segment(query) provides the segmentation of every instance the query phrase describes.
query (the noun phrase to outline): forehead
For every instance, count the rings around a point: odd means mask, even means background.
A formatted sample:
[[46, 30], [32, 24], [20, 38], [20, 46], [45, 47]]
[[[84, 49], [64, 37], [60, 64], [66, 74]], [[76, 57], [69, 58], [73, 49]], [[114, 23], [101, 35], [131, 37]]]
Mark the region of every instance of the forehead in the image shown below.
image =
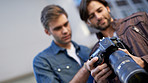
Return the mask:
[[99, 8], [101, 7], [105, 7], [103, 4], [97, 1], [92, 1], [88, 4], [87, 8], [88, 12], [89, 15], [95, 11]]
[[64, 24], [68, 21], [68, 19], [65, 14], [61, 14], [58, 18], [49, 23], [49, 27], [52, 28], [60, 26]]

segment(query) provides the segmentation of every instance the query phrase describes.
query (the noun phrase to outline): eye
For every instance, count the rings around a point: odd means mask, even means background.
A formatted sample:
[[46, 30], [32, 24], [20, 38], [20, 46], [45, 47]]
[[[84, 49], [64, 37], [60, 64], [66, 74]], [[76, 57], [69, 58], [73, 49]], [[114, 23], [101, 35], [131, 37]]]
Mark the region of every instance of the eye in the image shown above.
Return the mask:
[[102, 9], [100, 9], [96, 11], [99, 13], [102, 12]]
[[64, 27], [67, 27], [69, 22], [68, 20], [64, 25]]
[[89, 17], [90, 20], [94, 18], [94, 14], [91, 14]]
[[63, 27], [61, 26], [57, 27], [56, 26], [53, 30], [57, 31], [61, 29]]

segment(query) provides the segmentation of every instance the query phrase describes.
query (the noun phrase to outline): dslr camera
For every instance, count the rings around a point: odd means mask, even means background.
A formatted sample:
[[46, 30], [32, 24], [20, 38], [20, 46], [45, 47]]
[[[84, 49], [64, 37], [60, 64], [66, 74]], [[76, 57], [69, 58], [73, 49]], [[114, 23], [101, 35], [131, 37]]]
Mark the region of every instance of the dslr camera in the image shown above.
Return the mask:
[[119, 80], [123, 83], [143, 83], [148, 82], [148, 73], [142, 68], [128, 55], [124, 52], [120, 50], [117, 49], [119, 48], [126, 49], [125, 46], [121, 41], [121, 40], [115, 37], [110, 38], [106, 37], [107, 38], [103, 38], [99, 43], [99, 47], [90, 55], [90, 59], [92, 59], [94, 57], [98, 57], [98, 61], [94, 64], [94, 68], [95, 67], [104, 63], [107, 63], [111, 68], [114, 72], [112, 75], [113, 77], [118, 76]]

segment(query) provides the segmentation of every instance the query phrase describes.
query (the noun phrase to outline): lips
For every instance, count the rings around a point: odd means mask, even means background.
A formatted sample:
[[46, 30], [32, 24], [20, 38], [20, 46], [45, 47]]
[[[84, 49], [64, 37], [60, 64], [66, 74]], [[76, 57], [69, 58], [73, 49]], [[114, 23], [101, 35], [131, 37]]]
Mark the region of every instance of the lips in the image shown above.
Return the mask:
[[102, 20], [98, 22], [99, 25], [103, 25], [105, 22], [106, 21]]
[[66, 35], [68, 36], [64, 36], [63, 39], [66, 40], [71, 38], [71, 35]]

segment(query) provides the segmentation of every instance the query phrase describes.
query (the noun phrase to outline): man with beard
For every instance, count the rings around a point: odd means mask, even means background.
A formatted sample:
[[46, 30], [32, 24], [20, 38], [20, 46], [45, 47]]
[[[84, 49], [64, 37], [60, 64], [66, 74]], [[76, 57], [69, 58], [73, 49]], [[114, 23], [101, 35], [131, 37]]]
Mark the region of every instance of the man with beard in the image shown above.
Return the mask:
[[[142, 12], [134, 13], [134, 14], [123, 19], [119, 19], [117, 20], [112, 18], [110, 14], [110, 9], [107, 2], [104, 0], [82, 0], [79, 9], [80, 7], [80, 16], [82, 20], [90, 26], [99, 30], [100, 30], [100, 32], [96, 34], [99, 41], [100, 41], [103, 37], [115, 37], [120, 38], [127, 47], [127, 49], [119, 49], [121, 50], [128, 54], [136, 63], [147, 71], [148, 71], [148, 29], [148, 14], [144, 12]], [[86, 62], [84, 67], [89, 71], [91, 71], [91, 74], [94, 78], [97, 83], [118, 82], [116, 83], [120, 82], [117, 77], [112, 80], [108, 80], [108, 75], [109, 77], [112, 73], [112, 71], [106, 63], [101, 64], [96, 67], [94, 67], [94, 63], [99, 59], [96, 57]], [[80, 82], [76, 80], [76, 77], [83, 78], [83, 76], [84, 72], [82, 72], [81, 70], [75, 75], [75, 78], [70, 82], [75, 82], [80, 83]], [[91, 54], [99, 47], [99, 42], [93, 47]], [[85, 72], [85, 76], [90, 74], [87, 72]], [[87, 80], [86, 78], [85, 80]]]
[[[41, 17], [41, 21], [43, 25], [45, 30], [44, 30], [47, 35], [52, 35], [54, 39], [49, 47], [44, 50], [37, 55], [34, 59], [33, 64], [34, 74], [37, 81], [37, 83], [69, 83], [69, 82], [81, 67], [83, 66], [84, 62], [86, 62], [88, 60], [89, 56], [91, 50], [85, 46], [79, 45], [73, 41], [71, 39], [71, 34], [72, 34], [70, 26], [68, 19], [68, 16], [65, 10], [61, 7], [57, 5], [48, 5], [42, 10]], [[87, 81], [90, 83], [92, 83], [92, 80]], [[85, 69], [83, 69], [83, 71], [88, 71]], [[93, 78], [89, 78], [91, 79]]]

